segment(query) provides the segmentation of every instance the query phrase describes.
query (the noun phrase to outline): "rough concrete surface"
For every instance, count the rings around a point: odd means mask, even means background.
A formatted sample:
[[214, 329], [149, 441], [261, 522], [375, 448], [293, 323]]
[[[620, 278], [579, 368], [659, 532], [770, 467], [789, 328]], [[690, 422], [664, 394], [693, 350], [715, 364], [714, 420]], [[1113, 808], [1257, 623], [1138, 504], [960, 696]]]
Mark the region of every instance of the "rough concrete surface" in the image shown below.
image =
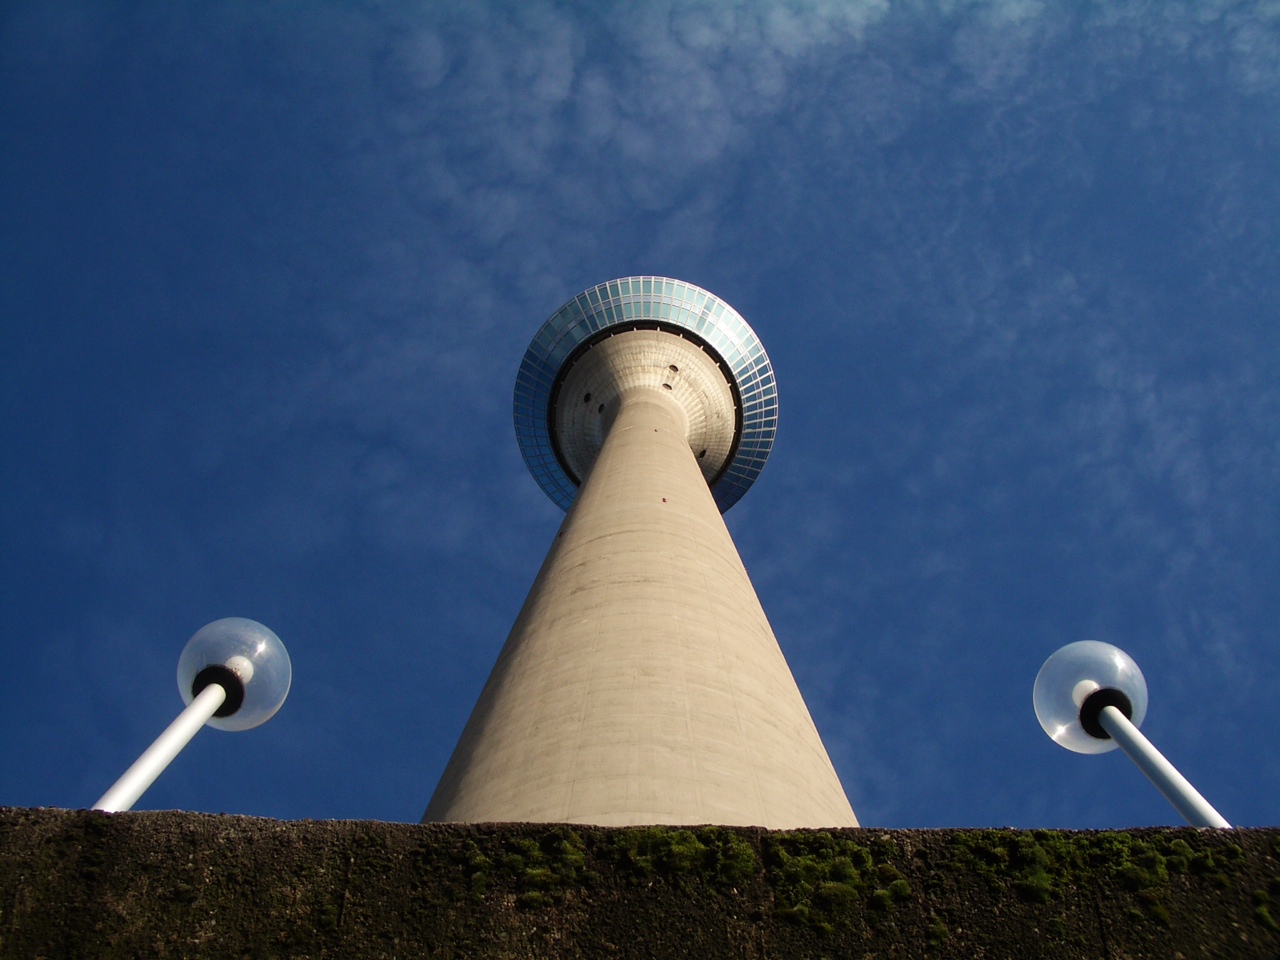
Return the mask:
[[778, 832], [747, 828], [604, 828], [538, 824], [459, 825], [364, 822], [294, 822], [174, 812], [105, 814], [82, 811], [0, 808], [0, 958], [509, 958], [948, 957], [1177, 958], [1280, 957], [1280, 829], [1208, 831], [1165, 829], [1092, 833], [996, 830], [883, 831], [874, 829]]

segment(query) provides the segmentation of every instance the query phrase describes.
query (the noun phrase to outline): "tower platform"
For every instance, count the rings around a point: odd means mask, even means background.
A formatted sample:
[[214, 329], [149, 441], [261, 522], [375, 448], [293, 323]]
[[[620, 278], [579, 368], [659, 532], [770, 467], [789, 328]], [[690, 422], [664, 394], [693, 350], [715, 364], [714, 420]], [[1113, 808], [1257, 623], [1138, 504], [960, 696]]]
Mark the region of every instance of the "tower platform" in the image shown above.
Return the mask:
[[[562, 428], [555, 421], [558, 412], [567, 417], [582, 395], [565, 390], [565, 379], [581, 357], [601, 341], [626, 330], [650, 329], [664, 331], [697, 346], [720, 367], [734, 402], [733, 448], [707, 479], [722, 513], [738, 501], [759, 475], [775, 440], [778, 412], [776, 381], [768, 356], [753, 330], [732, 307], [708, 291], [681, 281], [659, 277], [629, 277], [603, 283], [569, 300], [546, 321], [528, 348], [517, 376], [514, 403], [515, 428], [520, 448], [531, 473], [551, 499], [566, 510], [574, 500], [581, 477], [565, 459]], [[581, 404], [585, 420], [594, 408], [587, 402]], [[670, 381], [674, 389], [683, 378], [677, 377]]]

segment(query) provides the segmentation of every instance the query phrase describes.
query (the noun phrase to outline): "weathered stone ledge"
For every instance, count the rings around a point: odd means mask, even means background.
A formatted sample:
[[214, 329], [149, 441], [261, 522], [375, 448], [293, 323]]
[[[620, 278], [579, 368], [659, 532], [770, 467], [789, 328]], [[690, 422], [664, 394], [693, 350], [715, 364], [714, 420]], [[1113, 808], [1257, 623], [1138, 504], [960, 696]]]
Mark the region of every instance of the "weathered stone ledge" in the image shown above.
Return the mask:
[[1072, 958], [1279, 957], [1280, 948], [1280, 830], [1145, 829], [1122, 832], [975, 830], [846, 830], [781, 832], [734, 828], [603, 828], [516, 824], [466, 826], [330, 821], [289, 822], [174, 812], [103, 814], [81, 811], [0, 808], [0, 958], [384, 958], [631, 957], [640, 958], [837, 957]]

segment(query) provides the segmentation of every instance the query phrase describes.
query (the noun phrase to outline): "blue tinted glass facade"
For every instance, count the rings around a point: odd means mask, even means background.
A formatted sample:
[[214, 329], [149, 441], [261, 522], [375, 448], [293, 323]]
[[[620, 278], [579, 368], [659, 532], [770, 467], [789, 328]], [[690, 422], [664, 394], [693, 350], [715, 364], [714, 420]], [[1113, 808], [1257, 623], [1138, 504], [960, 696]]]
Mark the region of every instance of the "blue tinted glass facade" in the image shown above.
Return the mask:
[[515, 430], [523, 457], [535, 479], [552, 500], [566, 510], [576, 496], [576, 487], [558, 463], [552, 445], [548, 420], [550, 396], [562, 365], [578, 346], [609, 327], [636, 321], [656, 321], [692, 331], [716, 351], [723, 364], [733, 371], [742, 404], [742, 429], [734, 459], [711, 488], [722, 513], [739, 500], [757, 477], [772, 447], [777, 421], [777, 389], [768, 356], [754, 332], [736, 311], [707, 291], [681, 281], [656, 277], [629, 277], [603, 283], [571, 299], [546, 321], [528, 348], [517, 377], [514, 399]]

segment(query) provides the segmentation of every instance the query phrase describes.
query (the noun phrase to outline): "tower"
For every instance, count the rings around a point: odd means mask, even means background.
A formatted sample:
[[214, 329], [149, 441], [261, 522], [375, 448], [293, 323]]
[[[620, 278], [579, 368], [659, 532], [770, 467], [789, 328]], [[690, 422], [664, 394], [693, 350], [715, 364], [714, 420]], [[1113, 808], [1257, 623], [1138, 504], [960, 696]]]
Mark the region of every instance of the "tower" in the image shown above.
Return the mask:
[[772, 446], [777, 420], [776, 385], [766, 352], [746, 322], [724, 302], [692, 284], [656, 277], [631, 277], [600, 284], [565, 303], [542, 327], [525, 354], [515, 389], [515, 429], [526, 463], [545, 492], [568, 512], [425, 812], [424, 821], [543, 821], [600, 824], [739, 824], [776, 828], [857, 826], [856, 820], [720, 514], [754, 482]]

